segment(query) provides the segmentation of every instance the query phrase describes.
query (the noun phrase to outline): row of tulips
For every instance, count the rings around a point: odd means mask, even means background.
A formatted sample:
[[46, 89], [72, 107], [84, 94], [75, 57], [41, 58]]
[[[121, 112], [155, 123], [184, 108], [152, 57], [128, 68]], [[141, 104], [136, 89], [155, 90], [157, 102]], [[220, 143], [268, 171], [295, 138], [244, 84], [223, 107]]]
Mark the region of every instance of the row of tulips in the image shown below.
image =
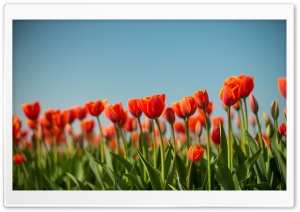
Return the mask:
[[[271, 110], [273, 122], [265, 112], [263, 118], [266, 128], [266, 133], [262, 132], [258, 115], [259, 105], [252, 93], [254, 86], [254, 77], [242, 75], [237, 77], [233, 76], [225, 80], [219, 94], [223, 107], [227, 112], [227, 135], [224, 130], [225, 117], [210, 117], [214, 107], [206, 90], [194, 92], [194, 96], [187, 96], [167, 107], [165, 94], [151, 96], [139, 99], [129, 99], [128, 104], [129, 111], [124, 110], [122, 103], [108, 105], [108, 100], [100, 100], [93, 102], [87, 102], [83, 107], [79, 106], [63, 111], [51, 109], [46, 110], [43, 117], [40, 117], [41, 107], [39, 102], [24, 104], [22, 108], [27, 118], [27, 124], [31, 130], [31, 138], [27, 139], [29, 132], [22, 129], [22, 120], [17, 116], [13, 116], [13, 153], [13, 189], [60, 190], [86, 189], [91, 190], [242, 190], [286, 190], [286, 124], [282, 123], [278, 128], [279, 107], [276, 100], [272, 101]], [[286, 98], [286, 79], [281, 77], [278, 81], [278, 88], [283, 97]], [[100, 120], [102, 113], [113, 123], [108, 126], [102, 126]], [[73, 131], [73, 124], [78, 119], [81, 124], [81, 131], [77, 133]], [[95, 121], [86, 119], [88, 114], [96, 118], [99, 134], [94, 133]], [[236, 112], [236, 128], [238, 133], [234, 132], [232, 124], [234, 113], [232, 107]], [[255, 133], [250, 136], [248, 122], [248, 116]], [[249, 116], [246, 100], [249, 96], [250, 102], [250, 108], [253, 114]], [[169, 124], [170, 138], [167, 134], [165, 121]], [[143, 114], [148, 118], [141, 120]], [[286, 118], [286, 107], [283, 112]]]

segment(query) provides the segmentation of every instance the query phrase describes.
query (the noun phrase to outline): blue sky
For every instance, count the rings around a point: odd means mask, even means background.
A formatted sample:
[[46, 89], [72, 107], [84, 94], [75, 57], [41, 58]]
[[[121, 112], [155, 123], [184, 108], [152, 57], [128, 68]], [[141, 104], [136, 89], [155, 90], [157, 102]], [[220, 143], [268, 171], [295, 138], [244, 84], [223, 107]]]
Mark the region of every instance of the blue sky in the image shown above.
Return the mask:
[[[259, 104], [259, 117], [263, 123], [262, 112], [265, 111], [270, 115], [271, 100], [278, 99], [280, 110], [279, 122], [283, 122], [283, 111], [286, 101], [279, 93], [277, 85], [277, 78], [286, 76], [286, 22], [281, 20], [233, 21], [173, 20], [169, 21], [127, 21], [123, 20], [91, 21], [37, 21], [23, 20], [13, 22], [13, 113], [20, 116], [25, 122], [25, 117], [21, 109], [21, 104], [37, 101], [41, 102], [42, 112], [49, 108], [67, 109], [77, 105], [82, 105], [86, 102], [101, 99], [109, 99], [108, 105], [121, 102], [127, 110], [127, 100], [133, 98], [140, 98], [150, 95], [165, 93], [167, 106], [179, 100], [184, 96], [192, 96], [195, 91], [206, 89], [215, 106], [212, 116], [227, 115], [222, 107], [219, 92], [225, 79], [231, 76], [242, 74], [254, 76], [255, 87], [253, 93]], [[103, 114], [100, 119], [105, 124], [111, 124]]]

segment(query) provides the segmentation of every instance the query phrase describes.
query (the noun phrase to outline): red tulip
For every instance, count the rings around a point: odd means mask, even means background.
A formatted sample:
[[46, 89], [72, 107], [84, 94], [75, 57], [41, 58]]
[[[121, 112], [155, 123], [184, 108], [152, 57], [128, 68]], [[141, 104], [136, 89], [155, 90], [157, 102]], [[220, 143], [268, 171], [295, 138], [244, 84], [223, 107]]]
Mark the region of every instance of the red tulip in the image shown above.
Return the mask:
[[238, 100], [233, 106], [237, 111], [240, 109], [240, 104]]
[[44, 113], [46, 119], [47, 119], [51, 124], [53, 120], [52, 119], [53, 114], [56, 112], [54, 109], [50, 108], [51, 109], [46, 110]]
[[208, 107], [209, 103], [209, 98], [206, 90], [202, 91], [200, 90], [196, 92], [194, 92], [194, 98], [197, 105], [197, 107], [198, 107], [204, 110], [205, 109]]
[[89, 113], [93, 116], [99, 116], [103, 111], [108, 101], [106, 98], [105, 100], [101, 101], [102, 100], [98, 100], [94, 102], [87, 102], [85, 105]]
[[229, 77], [228, 79], [224, 81], [224, 84], [220, 91], [220, 95], [219, 93], [220, 98], [222, 101], [226, 106], [230, 106], [234, 104], [239, 100], [240, 96], [240, 87], [241, 81], [239, 78], [235, 77]]
[[27, 119], [27, 124], [30, 129], [33, 129], [31, 130], [37, 129], [37, 125], [36, 121], [35, 121], [31, 119]]
[[281, 95], [286, 99], [286, 78], [278, 78], [278, 87]]
[[181, 117], [179, 118], [184, 118], [192, 116], [195, 112], [197, 107], [196, 108], [196, 103], [193, 97], [184, 97], [178, 102], [176, 102], [172, 104], [173, 109], [177, 116]]
[[40, 120], [41, 125], [45, 128], [49, 129], [52, 128], [52, 120], [51, 118], [51, 122], [47, 119], [49, 118], [44, 117], [43, 116]]
[[116, 104], [115, 104], [108, 106], [105, 107], [105, 114], [108, 119], [114, 123], [116, 123], [120, 124], [120, 125], [125, 123], [127, 115], [125, 111], [123, 109], [122, 103], [118, 103]]
[[257, 114], [258, 110], [259, 110], [259, 106], [256, 99], [255, 98], [252, 94], [251, 92], [250, 97], [250, 107], [253, 113], [256, 114]]
[[82, 106], [77, 106], [72, 109], [72, 111], [73, 109], [76, 116], [76, 118], [81, 119], [79, 120], [83, 120], [87, 115], [87, 110], [85, 106], [81, 107]]
[[279, 130], [280, 134], [286, 136], [286, 124], [282, 123], [279, 128]]
[[128, 105], [130, 113], [135, 117], [138, 118], [142, 115], [142, 110], [140, 106], [140, 100], [138, 99], [131, 99], [129, 100], [128, 101]]
[[245, 98], [249, 96], [249, 95], [252, 91], [254, 87], [254, 80], [253, 76], [249, 76], [241, 75], [239, 77], [241, 80], [240, 92], [240, 96]]
[[213, 101], [212, 103], [211, 100], [206, 108], [206, 112], [209, 117], [213, 111], [214, 107]]
[[85, 132], [89, 133], [92, 132], [93, 128], [94, 128], [95, 124], [94, 120], [83, 120], [81, 123], [81, 125]]
[[22, 164], [24, 161], [25, 160], [23, 155], [21, 154], [17, 154], [19, 153], [15, 154], [13, 158], [13, 162], [16, 164]]
[[161, 94], [163, 95], [156, 95], [140, 99], [140, 105], [142, 110], [147, 117], [151, 119], [155, 119], [159, 117], [163, 112], [165, 107], [165, 94]]
[[21, 128], [21, 120], [18, 116], [14, 115], [13, 118], [13, 135], [15, 136], [20, 132]]
[[173, 126], [175, 131], [181, 133], [185, 133], [185, 127], [184, 123], [177, 121], [176, 121]]
[[175, 120], [175, 115], [174, 111], [172, 107], [168, 107], [164, 110], [163, 115], [163, 117], [172, 125], [174, 124]]
[[220, 122], [221, 122], [222, 126], [224, 123], [224, 118], [220, 116], [212, 118], [213, 125], [214, 127], [218, 127]]
[[22, 105], [22, 107], [23, 111], [28, 119], [30, 119], [34, 120], [38, 118], [40, 111], [41, 110], [39, 102], [34, 102], [36, 103], [29, 104], [31, 103]]
[[137, 125], [137, 119], [132, 117], [127, 117], [126, 121], [124, 125], [124, 127], [125, 131], [130, 132], [134, 131], [135, 129], [136, 131]]
[[68, 110], [64, 110], [63, 113], [64, 116], [67, 122], [67, 123], [72, 124], [76, 118], [76, 115], [74, 110], [72, 109], [66, 109]]
[[214, 127], [211, 132], [211, 136], [210, 134], [212, 142], [216, 144], [220, 144], [221, 138], [220, 131], [220, 127], [218, 126], [216, 127]]
[[190, 146], [188, 153], [188, 159], [192, 162], [197, 162], [201, 160], [204, 154], [204, 149], [198, 144], [194, 147]]
[[56, 127], [60, 128], [64, 128], [67, 123], [66, 116], [65, 118], [64, 114], [59, 111], [60, 112], [58, 112], [54, 114], [53, 115], [53, 121]]

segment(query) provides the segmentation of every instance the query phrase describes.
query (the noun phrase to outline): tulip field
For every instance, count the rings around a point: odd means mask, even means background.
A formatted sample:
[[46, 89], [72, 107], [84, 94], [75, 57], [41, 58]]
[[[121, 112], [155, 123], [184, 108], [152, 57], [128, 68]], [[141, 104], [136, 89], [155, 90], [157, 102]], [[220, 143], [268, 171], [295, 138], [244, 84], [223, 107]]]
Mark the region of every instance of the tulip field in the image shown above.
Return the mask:
[[[220, 85], [219, 102], [211, 102], [207, 90], [193, 91], [170, 105], [166, 105], [166, 94], [160, 94], [138, 98], [129, 99], [126, 105], [121, 103], [111, 104], [109, 98], [101, 100], [94, 100], [81, 106], [75, 106], [65, 110], [49, 108], [43, 108], [38, 101], [20, 105], [27, 119], [22, 121], [18, 115], [13, 115], [12, 137], [13, 151], [12, 159], [13, 163], [13, 190], [286, 190], [286, 147], [287, 143], [286, 122], [287, 117], [286, 107], [280, 109], [276, 99], [270, 103], [271, 118], [265, 113], [259, 118], [259, 102], [252, 93], [255, 89], [253, 76], [238, 75], [230, 77], [224, 80], [224, 84]], [[278, 92], [286, 100], [286, 78], [278, 78]], [[228, 115], [212, 117], [211, 114], [216, 104], [221, 104]], [[110, 125], [103, 125], [100, 120], [101, 116], [109, 120]], [[80, 122], [80, 131], [74, 130], [74, 121]], [[278, 122], [279, 113], [284, 113], [284, 123]], [[89, 114], [93, 118], [86, 118]], [[262, 131], [262, 124], [266, 130]]]

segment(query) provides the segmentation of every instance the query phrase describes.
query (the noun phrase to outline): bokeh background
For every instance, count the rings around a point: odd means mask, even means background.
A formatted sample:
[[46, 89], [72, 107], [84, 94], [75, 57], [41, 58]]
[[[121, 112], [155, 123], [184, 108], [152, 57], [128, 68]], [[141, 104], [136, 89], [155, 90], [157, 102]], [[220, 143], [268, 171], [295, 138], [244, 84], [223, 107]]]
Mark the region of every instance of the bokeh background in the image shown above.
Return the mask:
[[[179, 100], [184, 96], [192, 96], [195, 91], [206, 89], [215, 106], [212, 116], [227, 116], [222, 107], [219, 92], [225, 79], [231, 76], [242, 74], [254, 76], [255, 87], [253, 93], [259, 104], [259, 117], [263, 123], [262, 114], [264, 110], [271, 116], [270, 108], [272, 100], [277, 99], [279, 103], [280, 114], [279, 123], [283, 122], [283, 109], [286, 104], [285, 100], [278, 91], [277, 81], [278, 77], [286, 77], [286, 22], [281, 20], [219, 20], [166, 20], [162, 21], [142, 20], [81, 20], [21, 20], [14, 20], [13, 25], [13, 113], [26, 120], [21, 108], [21, 104], [39, 101], [42, 107], [42, 112], [50, 108], [65, 110], [77, 105], [83, 105], [88, 101], [108, 99], [110, 104], [122, 102], [125, 109], [128, 109], [127, 100], [133, 98], [140, 98], [150, 95], [166, 93], [167, 106]], [[103, 114], [100, 120], [105, 125], [111, 123]], [[75, 130], [79, 128], [79, 122], [75, 121]], [[252, 113], [249, 107], [248, 114]]]

